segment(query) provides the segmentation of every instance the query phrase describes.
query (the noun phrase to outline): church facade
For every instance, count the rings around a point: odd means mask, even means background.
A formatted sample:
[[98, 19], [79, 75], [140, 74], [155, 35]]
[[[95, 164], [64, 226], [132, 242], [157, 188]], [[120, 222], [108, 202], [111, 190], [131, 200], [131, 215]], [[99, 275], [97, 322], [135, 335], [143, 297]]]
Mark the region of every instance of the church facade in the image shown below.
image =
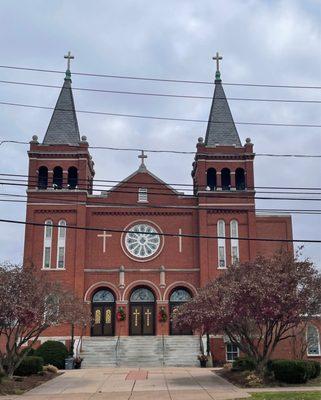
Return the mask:
[[[94, 164], [86, 136], [80, 136], [71, 84], [71, 74], [68, 70], [46, 133], [41, 141], [34, 135], [28, 152], [29, 164], [28, 198], [26, 220], [40, 225], [26, 225], [24, 257], [25, 263], [31, 263], [51, 280], [57, 281], [88, 303], [92, 311], [93, 321], [84, 334], [88, 336], [169, 335], [192, 333], [180, 331], [172, 325], [170, 315], [176, 307], [195, 295], [198, 289], [217, 277], [236, 262], [252, 260], [259, 254], [270, 255], [281, 248], [292, 249], [292, 242], [264, 241], [263, 238], [292, 239], [291, 216], [257, 215], [255, 206], [254, 157], [253, 145], [248, 137], [243, 143], [238, 135], [218, 71], [216, 75], [215, 88], [205, 138], [198, 138], [192, 170], [193, 195], [179, 192], [149, 171], [144, 153], [140, 157], [139, 168], [111, 189], [97, 194], [94, 184]], [[63, 339], [69, 337], [69, 326], [57, 326], [48, 330], [45, 336]], [[112, 179], [110, 173], [105, 179]]]

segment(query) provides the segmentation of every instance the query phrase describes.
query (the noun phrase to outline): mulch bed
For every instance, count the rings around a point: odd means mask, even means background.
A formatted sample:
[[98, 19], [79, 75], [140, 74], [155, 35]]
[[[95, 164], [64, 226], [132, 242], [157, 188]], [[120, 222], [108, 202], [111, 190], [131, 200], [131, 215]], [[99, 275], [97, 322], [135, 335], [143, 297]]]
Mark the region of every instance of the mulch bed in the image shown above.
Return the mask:
[[0, 385], [0, 396], [7, 395], [16, 395], [21, 394], [34, 388], [62, 374], [60, 373], [57, 374], [49, 372], [46, 372], [42, 375], [33, 375], [25, 377], [16, 377], [12, 380], [6, 379], [5, 377]]

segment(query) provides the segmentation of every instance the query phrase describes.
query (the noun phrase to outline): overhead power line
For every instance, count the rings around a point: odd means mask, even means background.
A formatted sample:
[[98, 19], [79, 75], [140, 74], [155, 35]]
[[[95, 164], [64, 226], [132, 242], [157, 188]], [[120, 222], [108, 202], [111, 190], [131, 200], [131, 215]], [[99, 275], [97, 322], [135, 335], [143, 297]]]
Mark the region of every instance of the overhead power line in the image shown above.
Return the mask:
[[[247, 186], [247, 190], [265, 189], [284, 190], [289, 190], [287, 191], [295, 190], [306, 190], [311, 191], [315, 190], [317, 191], [321, 191], [321, 187], [300, 187], [278, 186], [254, 186], [256, 187]], [[131, 185], [135, 187], [138, 185], [146, 185], [146, 182], [138, 181], [133, 182], [121, 180], [99, 179], [94, 179], [94, 182], [104, 182], [111, 183], [114, 185], [105, 185], [108, 186], [115, 186], [114, 184], [118, 184], [123, 183], [127, 185]], [[174, 183], [148, 182], [148, 185], [155, 186], [159, 186], [161, 187], [168, 186], [172, 187], [177, 186], [183, 187], [181, 190], [191, 190], [193, 189], [183, 188], [188, 187], [193, 188], [194, 185], [190, 183]], [[20, 174], [0, 173], [0, 177], [2, 176], [18, 178], [31, 178], [31, 181], [35, 183], [38, 178], [39, 177], [36, 175]], [[78, 181], [83, 182], [90, 183], [90, 179], [83, 179], [79, 178]], [[12, 179], [12, 181], [19, 181], [16, 179]], [[27, 182], [27, 179], [25, 179], [24, 182]]]
[[[210, 121], [202, 119], [180, 118], [171, 117], [167, 117], [148, 115], [131, 114], [123, 113], [116, 113], [99, 111], [83, 110], [74, 110], [79, 113], [98, 115], [102, 115], [118, 117], [134, 118], [139, 119], [161, 120], [166, 121], [189, 122], [197, 123], [220, 124], [234, 124], [238, 125], [259, 126], [288, 127], [315, 128], [321, 128], [321, 125], [315, 124], [302, 124], [280, 123], [251, 122], [237, 121], [232, 122], [230, 121]], [[68, 109], [58, 108], [46, 106], [34, 105], [29, 104], [0, 101], [0, 104], [9, 106], [48, 110], [56, 110], [64, 112], [69, 112], [73, 110]]]
[[[87, 76], [93, 77], [108, 78], [118, 79], [135, 80], [159, 82], [177, 83], [192, 84], [197, 84], [214, 85], [214, 81], [190, 80], [160, 78], [141, 76], [122, 75], [108, 74], [103, 74], [80, 72], [72, 72], [72, 75]], [[224, 85], [235, 86], [261, 87], [276, 88], [284, 88], [307, 89], [321, 89], [321, 86], [305, 85], [297, 85], [275, 84], [268, 84], [242, 83], [238, 83], [224, 82]], [[65, 74], [65, 71], [59, 70], [24, 67], [1, 65], [0, 64], [0, 68], [6, 69], [39, 72], [61, 74]]]
[[[73, 86], [72, 90], [102, 93], [112, 94], [129, 95], [141, 96], [158, 97], [173, 98], [186, 99], [209, 100], [213, 98], [213, 96], [209, 96], [176, 94], [166, 93], [144, 92], [140, 92], [117, 90], [101, 89], [93, 88], [75, 87]], [[273, 99], [257, 98], [231, 97], [215, 97], [216, 100], [242, 101], [261, 102], [293, 103], [320, 104], [321, 104], [321, 100], [312, 100], [290, 99], [279, 99], [271, 98]], [[25, 82], [2, 80], [0, 80], [0, 83], [7, 84], [24, 86], [48, 88], [61, 89], [61, 85], [54, 85]]]
[[[255, 241], [272, 242], [295, 243], [321, 243], [321, 240], [311, 239], [285, 239], [263, 238], [240, 237], [236, 238], [241, 241]], [[150, 233], [141, 231], [137, 231], [122, 229], [116, 229], [101, 227], [76, 226], [74, 225], [66, 225], [66, 229], [82, 230], [89, 231], [103, 231], [117, 233], [131, 233], [133, 232], [141, 234], [150, 234]], [[193, 234], [174, 233], [162, 232], [157, 232], [157, 236], [172, 237], [180, 237], [202, 239], [235, 239], [234, 237], [226, 236], [199, 235]], [[34, 226], [42, 226], [40, 227], [48, 226], [44, 223], [41, 223], [28, 221], [28, 222], [17, 220], [9, 219], [5, 219], [1, 218], [0, 222]], [[55, 227], [59, 227], [59, 224], [52, 224], [51, 226]]]
[[99, 203], [93, 199], [88, 198], [84, 201], [74, 200], [77, 195], [69, 198], [64, 197], [60, 199], [55, 198], [54, 200], [48, 198], [37, 193], [35, 198], [29, 198], [29, 200], [19, 200], [22, 198], [28, 199], [28, 195], [23, 195], [12, 193], [0, 193], [0, 196], [7, 197], [12, 197], [16, 199], [0, 199], [0, 202], [25, 203], [32, 205], [37, 205], [40, 200], [44, 201], [42, 205], [54, 205], [69, 206], [76, 205], [74, 206], [83, 205], [95, 206], [99, 207], [104, 206], [107, 208], [132, 209], [148, 209], [181, 211], [182, 212], [190, 210], [193, 211], [202, 210], [219, 212], [244, 212], [256, 214], [256, 213], [267, 214], [271, 215], [271, 213], [284, 215], [284, 214], [321, 215], [321, 209], [295, 209], [255, 208], [246, 205], [235, 208], [224, 206], [209, 206], [178, 205], [156, 204], [129, 203], [119, 202], [116, 203], [99, 200]]
[[[220, 199], [243, 199], [247, 200], [249, 199], [266, 200], [289, 201], [321, 201], [321, 198], [309, 198], [287, 197], [273, 197], [255, 196], [251, 193], [244, 192], [240, 191], [210, 191], [202, 193], [201, 197], [213, 198]], [[185, 196], [188, 197], [192, 196], [192, 194], [177, 193], [168, 193], [153, 191], [148, 190], [149, 195], [153, 195], [171, 197]], [[129, 194], [133, 194], [137, 195], [138, 191], [136, 190], [124, 190], [123, 188], [111, 187], [109, 193], [109, 194], [118, 193]], [[8, 186], [29, 187], [28, 183], [18, 183], [13, 180], [10, 182], [2, 180], [0, 181], [0, 185]], [[102, 190], [102, 186], [106, 188], [106, 185], [93, 185], [93, 190]], [[79, 185], [77, 190], [87, 190], [87, 186], [83, 186]], [[148, 189], [148, 184], [145, 184], [144, 187]], [[126, 184], [121, 185], [126, 189]], [[95, 187], [99, 187], [99, 189], [95, 189]], [[34, 184], [36, 182], [30, 182]], [[217, 195], [214, 198], [213, 195]], [[57, 189], [58, 192], [60, 189]], [[133, 189], [133, 187], [129, 187]]]
[[[181, 151], [177, 150], [155, 149], [126, 148], [115, 147], [101, 146], [88, 146], [89, 148], [99, 150], [122, 151], [140, 152], [143, 151], [146, 153], [166, 153], [171, 154], [192, 155], [196, 155], [196, 151]], [[288, 158], [286, 157], [293, 158], [321, 158], [321, 154], [285, 154], [263, 153], [254, 153], [255, 157], [283, 157]], [[5, 140], [0, 141], [0, 146], [5, 143], [20, 144], [29, 145], [31, 142], [11, 140], [3, 139]], [[215, 156], [235, 156], [235, 154], [223, 153], [215, 153]], [[197, 153], [198, 156], [208, 156], [208, 153]]]

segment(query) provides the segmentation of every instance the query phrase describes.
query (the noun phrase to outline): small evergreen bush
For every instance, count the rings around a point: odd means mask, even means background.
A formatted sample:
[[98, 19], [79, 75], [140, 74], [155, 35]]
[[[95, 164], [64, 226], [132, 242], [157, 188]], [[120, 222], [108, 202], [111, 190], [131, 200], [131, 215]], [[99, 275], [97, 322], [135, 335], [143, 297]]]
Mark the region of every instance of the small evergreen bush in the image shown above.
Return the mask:
[[41, 372], [43, 369], [43, 359], [42, 357], [32, 356], [26, 356], [15, 371], [15, 375], [22, 376], [27, 376]]
[[256, 365], [254, 361], [254, 360], [249, 357], [240, 357], [233, 361], [232, 370], [235, 371], [251, 371], [255, 370]]
[[5, 373], [0, 371], [0, 385], [2, 381], [6, 376], [6, 374]]
[[35, 349], [27, 347], [27, 348], [22, 349], [21, 353], [23, 354], [27, 353], [27, 356], [34, 356], [35, 354]]
[[36, 350], [35, 355], [42, 357], [45, 365], [50, 364], [55, 366], [59, 369], [64, 369], [65, 365], [65, 359], [68, 355], [68, 351], [65, 345], [58, 341], [52, 341], [50, 340], [45, 342]]
[[273, 360], [270, 364], [271, 371], [273, 371], [276, 380], [287, 383], [292, 384], [305, 383], [309, 378], [309, 376], [312, 372], [312, 367], [308, 366], [307, 362], [299, 360]]
[[307, 361], [306, 362], [307, 365], [308, 379], [314, 379], [320, 376], [321, 364], [317, 361], [309, 360]]

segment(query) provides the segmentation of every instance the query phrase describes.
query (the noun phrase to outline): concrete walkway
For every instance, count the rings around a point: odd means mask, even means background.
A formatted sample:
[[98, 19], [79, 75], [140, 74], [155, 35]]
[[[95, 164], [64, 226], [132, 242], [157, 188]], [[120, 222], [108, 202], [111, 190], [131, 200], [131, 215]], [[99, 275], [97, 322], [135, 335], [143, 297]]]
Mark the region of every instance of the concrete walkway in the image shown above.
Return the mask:
[[[211, 369], [191, 368], [171, 368], [148, 368], [144, 369], [124, 368], [98, 368], [67, 371], [62, 375], [26, 393], [22, 397], [26, 400], [132, 400], [222, 400], [250, 397], [246, 392], [236, 387], [217, 375]], [[19, 400], [22, 396], [7, 396], [5, 400]]]

